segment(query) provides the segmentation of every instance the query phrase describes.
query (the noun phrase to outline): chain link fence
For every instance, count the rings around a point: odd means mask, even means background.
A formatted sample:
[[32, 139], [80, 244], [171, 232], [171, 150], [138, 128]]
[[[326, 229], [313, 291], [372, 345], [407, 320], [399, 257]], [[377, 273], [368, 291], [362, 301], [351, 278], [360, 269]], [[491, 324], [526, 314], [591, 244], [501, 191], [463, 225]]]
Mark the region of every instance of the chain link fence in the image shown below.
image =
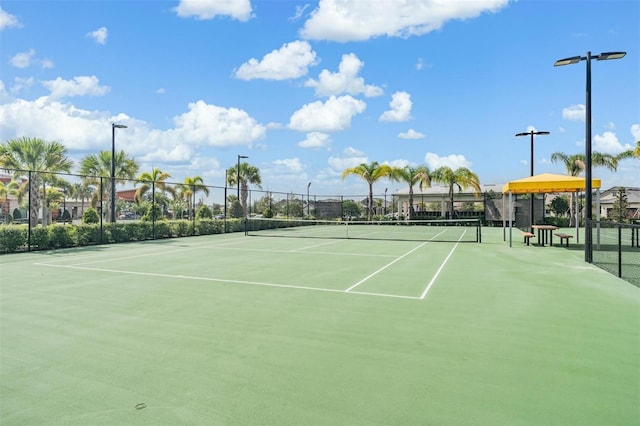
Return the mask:
[[593, 264], [631, 283], [640, 288], [640, 223], [622, 223], [607, 221], [591, 221], [586, 230], [592, 234], [591, 258]]

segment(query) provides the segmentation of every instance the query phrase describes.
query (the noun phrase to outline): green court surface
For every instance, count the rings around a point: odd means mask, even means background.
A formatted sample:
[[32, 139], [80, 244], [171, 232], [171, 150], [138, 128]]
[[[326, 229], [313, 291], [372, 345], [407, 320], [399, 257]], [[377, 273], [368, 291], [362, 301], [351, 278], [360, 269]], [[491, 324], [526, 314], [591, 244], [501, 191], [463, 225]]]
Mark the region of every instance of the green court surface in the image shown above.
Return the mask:
[[511, 249], [500, 228], [482, 228], [482, 243], [263, 237], [228, 234], [0, 256], [0, 425], [178, 425], [176, 424], [287, 425], [528, 425], [639, 425], [640, 419], [640, 289], [586, 262], [582, 250], [556, 245], [552, 247], [525, 246], [516, 232]]

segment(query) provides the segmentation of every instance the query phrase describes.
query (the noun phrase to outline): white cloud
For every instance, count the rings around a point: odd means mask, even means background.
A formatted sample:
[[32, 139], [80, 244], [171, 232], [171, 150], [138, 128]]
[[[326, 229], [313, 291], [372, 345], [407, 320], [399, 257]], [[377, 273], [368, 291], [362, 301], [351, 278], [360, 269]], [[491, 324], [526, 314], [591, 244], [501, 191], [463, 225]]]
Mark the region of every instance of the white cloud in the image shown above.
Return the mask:
[[314, 66], [317, 62], [317, 55], [312, 49], [309, 43], [305, 41], [293, 41], [295, 42], [285, 43], [282, 47], [267, 54], [259, 61], [253, 58], [241, 65], [239, 69], [234, 73], [236, 78], [245, 80], [258, 79], [277, 80], [294, 79], [307, 74], [309, 66]]
[[191, 147], [182, 143], [178, 143], [177, 145], [159, 148], [148, 152], [140, 158], [141, 161], [153, 163], [162, 162], [188, 162], [192, 158], [194, 153]]
[[[82, 110], [71, 104], [53, 100], [45, 96], [33, 101], [18, 99], [9, 99], [0, 105], [0, 134], [8, 139], [25, 135], [60, 141], [71, 151], [78, 150], [102, 150], [111, 145], [111, 122], [124, 123], [129, 127], [118, 132], [116, 144], [121, 147], [126, 147], [127, 152], [143, 161], [155, 162], [156, 167], [159, 161], [192, 161], [196, 155], [196, 150], [203, 146], [227, 146], [248, 145], [264, 136], [266, 129], [242, 110], [209, 105], [201, 101], [189, 104], [189, 111], [174, 117], [175, 126], [167, 130], [151, 129], [145, 122], [120, 114], [114, 116], [106, 112]], [[4, 101], [5, 95], [0, 91]]]
[[299, 147], [306, 148], [315, 148], [313, 149], [322, 148], [329, 148], [331, 140], [329, 135], [325, 133], [316, 132], [312, 132], [307, 134], [305, 140], [301, 141], [297, 144]]
[[392, 95], [392, 99], [390, 103], [391, 110], [385, 111], [379, 118], [380, 121], [398, 122], [408, 121], [411, 117], [411, 113], [412, 103], [410, 94], [404, 92], [397, 92]]
[[301, 109], [292, 114], [288, 127], [291, 129], [304, 132], [334, 132], [344, 130], [351, 127], [351, 119], [356, 115], [361, 113], [365, 110], [366, 106], [365, 102], [347, 95], [340, 97], [331, 96], [325, 103], [319, 101], [304, 105]]
[[379, 36], [400, 37], [418, 36], [440, 28], [449, 20], [474, 18], [484, 12], [495, 12], [508, 4], [508, 0], [443, 1], [437, 0], [396, 0], [374, 1], [320, 0], [318, 7], [314, 10], [300, 32], [304, 38], [317, 40], [350, 41], [360, 41]]
[[94, 31], [87, 33], [87, 37], [91, 38], [97, 43], [105, 46], [108, 35], [108, 29], [104, 26]]
[[0, 31], [5, 29], [15, 27], [13, 28], [18, 28], [22, 26], [18, 18], [15, 16], [5, 11], [0, 6]]
[[331, 169], [337, 172], [341, 173], [344, 169], [354, 167], [360, 164], [369, 162], [368, 157], [362, 152], [352, 147], [347, 147], [341, 155], [333, 156], [329, 156], [328, 163]]
[[48, 59], [45, 59], [40, 61], [42, 68], [45, 69], [53, 68], [54, 66], [54, 62]]
[[73, 80], [64, 80], [59, 77], [55, 80], [45, 81], [41, 83], [51, 92], [50, 97], [53, 99], [58, 99], [66, 97], [83, 96], [101, 96], [109, 92], [110, 88], [109, 86], [100, 86], [98, 78], [94, 76], [78, 76], [73, 78]]
[[292, 158], [288, 159], [276, 160], [271, 163], [278, 168], [283, 169], [287, 172], [291, 172], [298, 173], [304, 170], [303, 166], [299, 158]]
[[11, 56], [10, 63], [11, 65], [17, 68], [25, 68], [29, 66], [36, 53], [34, 49], [30, 49], [30, 50], [26, 52], [22, 52], [18, 53], [12, 57]]
[[155, 93], [158, 94], [165, 94], [166, 92], [167, 91], [163, 88], [160, 88], [156, 89]]
[[194, 17], [199, 20], [206, 20], [215, 18], [217, 16], [227, 16], [240, 21], [248, 21], [252, 16], [252, 7], [249, 0], [180, 0], [179, 5], [173, 9], [179, 17], [185, 18]]
[[287, 19], [290, 21], [295, 21], [301, 18], [304, 13], [309, 6], [310, 8], [310, 4], [306, 4], [302, 6], [298, 5], [297, 4], [295, 15]]
[[614, 155], [618, 154], [623, 151], [627, 150], [632, 149], [631, 145], [627, 144], [623, 145], [619, 142], [615, 133], [609, 131], [605, 131], [602, 135], [595, 135], [593, 138], [593, 150], [598, 152], [610, 154]]
[[14, 83], [10, 90], [12, 94], [16, 94], [24, 90], [29, 88], [33, 85], [34, 81], [33, 77], [28, 78], [16, 77], [14, 79]]
[[398, 137], [402, 139], [423, 139], [427, 136], [422, 133], [418, 132], [411, 128], [406, 132], [402, 132], [398, 134]]
[[630, 132], [633, 137], [634, 141], [640, 141], [640, 124], [633, 124], [630, 129]]
[[562, 115], [563, 119], [573, 121], [580, 121], [585, 122], [586, 112], [585, 105], [580, 104], [578, 105], [573, 105], [563, 109]]
[[463, 167], [470, 168], [472, 163], [465, 159], [464, 155], [458, 154], [452, 154], [445, 157], [441, 157], [434, 153], [427, 152], [424, 159], [427, 166], [432, 170], [436, 169], [440, 167], [445, 166], [449, 167], [454, 170], [458, 168]]
[[264, 137], [267, 129], [243, 110], [235, 108], [226, 108], [214, 105], [210, 105], [201, 100], [188, 105], [189, 111], [174, 118], [176, 128], [171, 131], [176, 139], [192, 143], [219, 147], [224, 146], [248, 144]]
[[319, 75], [318, 80], [310, 79], [305, 83], [305, 87], [313, 87], [317, 96], [325, 96], [338, 95], [344, 93], [352, 95], [363, 94], [368, 97], [379, 96], [384, 92], [381, 88], [373, 85], [366, 85], [363, 78], [358, 76], [360, 70], [364, 64], [355, 54], [351, 53], [343, 55], [337, 73], [333, 73], [325, 69]]
[[93, 112], [79, 109], [70, 104], [52, 101], [46, 96], [33, 101], [18, 99], [0, 105], [0, 134], [6, 135], [7, 138], [18, 137], [25, 135], [60, 141], [70, 150], [85, 150], [92, 147], [109, 146], [110, 134], [109, 124], [112, 117], [105, 113]]

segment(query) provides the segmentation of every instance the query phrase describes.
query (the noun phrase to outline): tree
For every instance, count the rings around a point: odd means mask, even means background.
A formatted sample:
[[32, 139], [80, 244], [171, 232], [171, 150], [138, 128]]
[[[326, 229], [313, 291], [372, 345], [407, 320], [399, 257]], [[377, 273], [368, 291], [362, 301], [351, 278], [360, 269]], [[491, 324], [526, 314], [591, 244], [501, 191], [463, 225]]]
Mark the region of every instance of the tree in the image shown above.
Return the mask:
[[415, 167], [411, 166], [407, 166], [403, 168], [393, 168], [390, 176], [391, 180], [400, 181], [408, 184], [409, 188], [409, 206], [407, 218], [409, 221], [413, 218], [415, 211], [414, 212], [413, 192], [413, 188], [417, 183], [421, 191], [425, 188], [430, 187], [431, 180], [430, 171], [427, 166], [421, 166]]
[[80, 211], [84, 213], [84, 206], [85, 200], [89, 200], [93, 197], [95, 192], [95, 188], [90, 185], [85, 179], [82, 183], [76, 183], [71, 186], [69, 196], [75, 200], [81, 200], [81, 207]]
[[554, 198], [549, 205], [551, 210], [555, 215], [560, 217], [564, 216], [569, 212], [570, 208], [569, 199], [563, 195], [559, 195]]
[[[560, 152], [556, 152], [551, 155], [551, 162], [560, 162], [564, 164], [569, 175], [572, 176], [579, 176], [585, 169], [585, 154], [576, 154], [570, 155]], [[604, 167], [610, 170], [614, 171], [617, 169], [618, 159], [610, 154], [604, 154], [597, 152], [592, 152], [592, 167]], [[570, 219], [570, 226], [574, 226], [577, 220], [577, 211], [575, 214], [571, 214]], [[575, 206], [575, 194], [571, 193], [571, 206]]]
[[640, 141], [636, 141], [636, 146], [634, 149], [630, 149], [622, 152], [623, 153], [618, 154], [617, 159], [620, 160], [631, 158], [635, 158], [640, 159]]
[[[14, 169], [14, 178], [22, 176], [28, 171], [32, 172], [29, 182], [29, 194], [31, 199], [29, 217], [30, 227], [38, 226], [38, 212], [42, 206], [43, 212], [43, 226], [47, 217], [45, 204], [46, 196], [46, 184], [51, 175], [46, 173], [69, 172], [74, 164], [67, 156], [67, 150], [63, 145], [57, 142], [47, 142], [41, 139], [23, 137], [10, 140], [0, 146], [0, 166], [6, 169]], [[38, 191], [42, 184], [42, 194]]]
[[619, 187], [617, 191], [616, 198], [613, 204], [612, 208], [611, 217], [617, 221], [622, 223], [627, 222], [627, 218], [628, 200], [626, 192], [624, 187]]
[[261, 188], [261, 176], [258, 168], [245, 162], [239, 163], [239, 171], [237, 165], [228, 170], [227, 177], [227, 183], [231, 186], [237, 186], [239, 181], [240, 185], [242, 216], [245, 216], [247, 211], [248, 187], [249, 184], [253, 184]]
[[362, 214], [360, 204], [352, 200], [344, 200], [342, 203], [343, 216], [347, 218], [359, 218]]
[[186, 177], [180, 187], [187, 201], [189, 213], [189, 219], [193, 218], [192, 214], [195, 209], [195, 197], [197, 192], [202, 192], [208, 196], [209, 194], [209, 189], [205, 186], [202, 177], [198, 176], [192, 177]]
[[[88, 189], [92, 186], [99, 187], [103, 178], [108, 178], [103, 183], [103, 191], [106, 191], [109, 200], [116, 194], [111, 194], [113, 186], [109, 184], [111, 175], [111, 152], [107, 150], [101, 151], [97, 154], [89, 154], [82, 159], [80, 165], [80, 173], [85, 176], [83, 182], [84, 189], [78, 187], [78, 192], [74, 192], [76, 197], [94, 196], [92, 205], [96, 205], [102, 199], [94, 198], [103, 196], [99, 191]], [[127, 179], [132, 180], [138, 171], [139, 167], [136, 161], [128, 156], [123, 150], [116, 152], [115, 159], [115, 177], [116, 183], [123, 184]], [[104, 210], [107, 218], [111, 218], [111, 203], [105, 203], [106, 207]]]
[[9, 223], [10, 209], [9, 196], [18, 196], [20, 189], [20, 185], [16, 180], [12, 180], [6, 184], [0, 180], [0, 199], [2, 202], [2, 207], [0, 207], [0, 212], [4, 211], [4, 217], [5, 223]]
[[390, 177], [394, 171], [389, 165], [383, 164], [381, 165], [377, 162], [372, 162], [368, 164], [364, 163], [354, 167], [345, 169], [342, 173], [342, 179], [344, 180], [347, 176], [352, 175], [358, 176], [367, 182], [369, 191], [368, 198], [368, 220], [372, 219], [374, 207], [373, 196], [373, 183], [385, 177]]
[[433, 181], [445, 184], [448, 188], [449, 200], [449, 218], [453, 218], [454, 214], [454, 186], [457, 186], [460, 191], [465, 190], [470, 187], [474, 190], [475, 195], [479, 196], [481, 192], [479, 177], [469, 169], [464, 167], [454, 170], [447, 166], [442, 166], [431, 173], [431, 181]]
[[159, 214], [156, 209], [160, 209], [160, 205], [165, 206], [169, 203], [165, 193], [175, 194], [175, 191], [173, 187], [167, 186], [166, 179], [171, 178], [170, 174], [162, 171], [158, 168], [154, 168], [151, 172], [142, 172], [137, 178], [138, 181], [142, 182], [141, 186], [136, 190], [135, 197], [136, 201], [139, 203], [143, 200], [146, 194], [151, 190], [157, 191], [150, 195], [151, 201], [155, 205], [153, 209], [147, 211], [148, 218], [157, 218]]

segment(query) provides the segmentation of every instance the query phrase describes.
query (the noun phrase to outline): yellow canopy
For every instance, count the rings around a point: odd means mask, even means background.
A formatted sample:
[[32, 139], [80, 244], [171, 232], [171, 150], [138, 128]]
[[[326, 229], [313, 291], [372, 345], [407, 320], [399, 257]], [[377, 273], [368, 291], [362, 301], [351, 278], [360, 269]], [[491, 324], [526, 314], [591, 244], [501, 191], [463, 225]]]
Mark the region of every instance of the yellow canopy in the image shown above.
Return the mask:
[[[550, 193], [573, 192], [584, 191], [586, 178], [563, 175], [550, 174], [541, 174], [509, 182], [503, 186], [503, 193], [523, 194], [526, 193]], [[599, 189], [601, 185], [600, 179], [592, 179], [592, 189]]]

